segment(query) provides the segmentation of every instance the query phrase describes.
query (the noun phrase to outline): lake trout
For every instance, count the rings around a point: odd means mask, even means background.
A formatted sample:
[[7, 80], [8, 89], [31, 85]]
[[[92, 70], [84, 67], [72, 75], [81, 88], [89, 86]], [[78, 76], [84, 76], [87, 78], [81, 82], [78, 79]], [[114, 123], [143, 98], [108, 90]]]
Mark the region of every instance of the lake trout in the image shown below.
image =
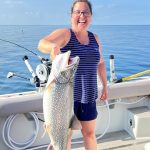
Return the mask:
[[56, 56], [52, 63], [52, 67], [51, 71], [46, 87], [44, 91], [43, 100], [43, 109], [45, 124], [45, 129], [48, 133], [51, 141], [51, 144], [54, 150], [66, 150], [67, 146], [67, 142], [69, 133], [69, 128], [76, 123], [77, 128], [81, 128], [79, 121], [76, 120], [73, 114], [73, 102], [74, 104], [73, 97], [73, 79], [79, 63], [79, 57], [77, 56], [73, 58], [70, 58], [71, 51], [67, 51], [66, 53], [62, 53]]

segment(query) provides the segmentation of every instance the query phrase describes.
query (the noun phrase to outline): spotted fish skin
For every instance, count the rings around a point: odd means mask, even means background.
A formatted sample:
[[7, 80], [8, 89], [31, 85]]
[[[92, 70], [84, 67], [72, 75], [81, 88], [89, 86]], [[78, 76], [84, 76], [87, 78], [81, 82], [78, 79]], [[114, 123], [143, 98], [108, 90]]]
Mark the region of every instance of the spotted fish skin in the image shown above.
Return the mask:
[[69, 131], [70, 126], [71, 124], [71, 120], [73, 116], [73, 80], [79, 61], [79, 57], [72, 58], [72, 63], [68, 65], [70, 53], [70, 51], [67, 52], [62, 54], [57, 55], [55, 59], [52, 64], [52, 68], [51, 73], [49, 77], [48, 82], [45, 89], [43, 97], [43, 110], [45, 122], [46, 131], [48, 132], [51, 142], [51, 146], [52, 145], [54, 150], [66, 150], [67, 146], [67, 142]]

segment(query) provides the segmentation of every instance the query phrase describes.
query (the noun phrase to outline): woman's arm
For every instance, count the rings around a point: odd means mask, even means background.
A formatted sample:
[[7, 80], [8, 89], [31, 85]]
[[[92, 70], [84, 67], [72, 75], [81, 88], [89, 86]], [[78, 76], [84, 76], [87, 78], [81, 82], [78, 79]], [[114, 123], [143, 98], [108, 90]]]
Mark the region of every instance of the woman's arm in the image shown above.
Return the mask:
[[102, 55], [102, 51], [100, 42], [97, 35], [95, 35], [95, 37], [98, 43], [99, 47], [100, 56], [100, 60], [98, 64], [98, 74], [100, 78], [101, 82], [103, 86], [102, 94], [101, 95], [100, 99], [102, 100], [106, 100], [107, 98], [107, 79], [106, 68]]
[[107, 77], [106, 73], [106, 69], [105, 64], [103, 60], [102, 55], [101, 55], [100, 59], [101, 59], [98, 65], [98, 74], [101, 80], [102, 84], [104, 88], [107, 88], [107, 78], [105, 77]]
[[50, 54], [52, 59], [54, 59], [55, 56], [60, 52], [60, 48], [64, 47], [67, 43], [69, 40], [67, 39], [70, 39], [70, 33], [68, 29], [59, 29], [57, 30], [56, 30], [49, 35], [45, 37], [39, 41], [38, 48], [41, 52], [45, 53]]

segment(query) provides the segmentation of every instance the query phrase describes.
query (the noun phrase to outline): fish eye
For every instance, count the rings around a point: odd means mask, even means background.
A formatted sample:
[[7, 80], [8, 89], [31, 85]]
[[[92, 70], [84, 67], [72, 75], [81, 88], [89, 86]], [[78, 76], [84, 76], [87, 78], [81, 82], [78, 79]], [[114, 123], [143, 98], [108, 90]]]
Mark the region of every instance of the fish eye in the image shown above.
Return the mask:
[[76, 67], [73, 67], [73, 71], [77, 70], [76, 69]]

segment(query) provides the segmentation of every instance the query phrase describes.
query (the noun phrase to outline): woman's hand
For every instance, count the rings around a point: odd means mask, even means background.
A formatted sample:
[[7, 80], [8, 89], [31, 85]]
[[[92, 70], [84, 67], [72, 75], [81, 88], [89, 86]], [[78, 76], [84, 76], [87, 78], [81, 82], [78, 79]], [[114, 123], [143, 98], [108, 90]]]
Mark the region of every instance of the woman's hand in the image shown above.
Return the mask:
[[107, 88], [104, 87], [102, 90], [102, 91], [101, 95], [100, 100], [104, 101], [107, 100], [108, 93], [107, 92]]
[[52, 50], [50, 51], [50, 55], [52, 62], [56, 56], [56, 55], [60, 53], [60, 47], [56, 45], [55, 44], [52, 48]]

